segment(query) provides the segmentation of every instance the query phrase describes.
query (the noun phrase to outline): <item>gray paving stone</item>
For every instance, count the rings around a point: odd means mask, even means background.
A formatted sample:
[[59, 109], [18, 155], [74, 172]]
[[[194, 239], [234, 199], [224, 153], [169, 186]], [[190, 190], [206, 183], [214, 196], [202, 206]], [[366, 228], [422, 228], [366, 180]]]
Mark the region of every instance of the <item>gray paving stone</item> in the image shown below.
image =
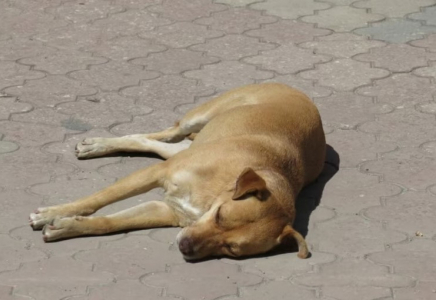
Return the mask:
[[317, 38], [317, 41], [309, 42], [300, 44], [299, 46], [305, 48], [309, 48], [313, 49], [318, 53], [331, 55], [335, 57], [346, 58], [350, 58], [357, 54], [364, 53], [371, 49], [375, 47], [380, 47], [385, 45], [383, 42], [377, 41], [369, 40], [363, 37], [350, 33], [335, 33], [330, 35], [324, 36]]
[[365, 87], [359, 88], [356, 91], [358, 94], [375, 97], [379, 103], [385, 103], [397, 108], [406, 108], [411, 107], [419, 103], [431, 101], [436, 91], [436, 86], [432, 84], [429, 78], [422, 78], [406, 73], [403, 74], [395, 74], [389, 77], [374, 81], [373, 85]]
[[[434, 219], [434, 209], [436, 196], [425, 192], [419, 192], [409, 191], [404, 194], [393, 197], [386, 200], [386, 205], [382, 207], [381, 206], [369, 208], [364, 214], [370, 218], [386, 222], [387, 226], [389, 228], [405, 232], [411, 236], [415, 236], [415, 233], [419, 231], [427, 238], [433, 236], [436, 232], [436, 230], [431, 225], [431, 220]], [[403, 213], [407, 211], [407, 216]], [[389, 180], [392, 178], [387, 178], [385, 179]]]
[[242, 33], [246, 31], [251, 29], [255, 29], [259, 28], [263, 24], [274, 23], [278, 19], [273, 17], [267, 16], [263, 16], [260, 12], [251, 10], [244, 8], [236, 8], [227, 10], [215, 13], [210, 17], [206, 18], [202, 18], [195, 21], [196, 24], [201, 24], [206, 25], [213, 29], [218, 30], [224, 31], [229, 34], [233, 33], [235, 34]]
[[[373, 286], [390, 288], [391, 287], [404, 287], [411, 286], [415, 281], [411, 278], [395, 274], [390, 274], [388, 267], [375, 264], [363, 259], [353, 258], [345, 258], [333, 263], [324, 265], [319, 271], [301, 276], [293, 279], [293, 282], [300, 283], [312, 287], [321, 286], [344, 287], [351, 286], [364, 287]], [[390, 252], [381, 252], [386, 253], [389, 257]]]
[[342, 214], [358, 214], [362, 209], [380, 206], [382, 202], [381, 198], [396, 196], [403, 191], [399, 186], [383, 182], [380, 182], [379, 176], [364, 174], [355, 169], [341, 169], [331, 180], [331, 184], [326, 186], [323, 195], [322, 204], [327, 206], [335, 208], [335, 212]]
[[0, 154], [12, 152], [18, 149], [19, 147], [16, 143], [12, 142], [4, 141], [0, 141]]
[[286, 19], [296, 19], [302, 16], [309, 15], [313, 15], [316, 10], [323, 10], [331, 7], [326, 3], [322, 3], [311, 0], [310, 1], [300, 0], [268, 0], [261, 3], [254, 4], [249, 7], [260, 10], [265, 10], [268, 14], [280, 17]]
[[385, 77], [389, 75], [389, 72], [385, 70], [372, 68], [368, 64], [359, 62], [352, 59], [343, 58], [345, 59], [338, 59], [324, 64], [320, 64], [316, 66], [315, 70], [304, 71], [299, 75], [307, 79], [314, 79], [318, 81], [320, 85], [327, 86], [338, 90], [339, 91], [350, 91], [362, 85], [370, 84], [373, 79]]
[[138, 36], [148, 39], [150, 39], [158, 43], [163, 44], [170, 47], [177, 48], [182, 48], [187, 47], [192, 45], [204, 43], [206, 39], [209, 39], [223, 36], [224, 34], [221, 30], [212, 30], [207, 28], [207, 26], [192, 23], [188, 22], [177, 22], [168, 25], [160, 26], [153, 31], [149, 31], [141, 32]]
[[[432, 6], [434, 7], [431, 7], [425, 8], [423, 12], [412, 14], [408, 16], [410, 19], [417, 20], [425, 21], [425, 24], [428, 25], [436, 25], [436, 7]], [[428, 1], [432, 4], [434, 4], [434, 1]]]
[[261, 29], [256, 29], [245, 32], [245, 34], [250, 36], [257, 37], [261, 38], [263, 41], [281, 44], [282, 43], [299, 43], [312, 41], [316, 37], [327, 35], [331, 32], [328, 30], [317, 28], [312, 24], [310, 24], [293, 20], [278, 20], [280, 21], [270, 24], [263, 25]]
[[244, 57], [256, 55], [261, 51], [271, 50], [277, 47], [271, 44], [263, 43], [259, 42], [257, 38], [252, 38], [242, 35], [233, 35], [227, 35], [223, 37], [214, 39], [209, 41], [204, 44], [196, 45], [191, 47], [192, 50], [200, 51], [204, 51], [210, 56], [215, 56], [227, 60], [236, 60], [240, 59]]
[[217, 64], [209, 65], [202, 68], [204, 69], [193, 71], [189, 71], [184, 74], [186, 77], [201, 80], [207, 87], [214, 87], [221, 91], [223, 91], [240, 86], [253, 83], [259, 80], [269, 79], [273, 77], [273, 73], [268, 71], [258, 70], [253, 66], [234, 61], [224, 61]]
[[[54, 258], [24, 264], [19, 270], [0, 274], [3, 284], [16, 286], [15, 291], [20, 295], [24, 295], [39, 299], [53, 300], [72, 295], [86, 293], [87, 286], [102, 285], [108, 284], [114, 280], [111, 274], [100, 272], [96, 272], [92, 270], [92, 264], [80, 262], [70, 259], [60, 258], [52, 257]], [[37, 282], [34, 278], [38, 278]]]
[[275, 71], [280, 74], [290, 74], [313, 68], [315, 64], [329, 61], [329, 57], [314, 54], [312, 50], [308, 50], [299, 48], [290, 43], [286, 43], [273, 50], [264, 51], [259, 55], [247, 58], [242, 61], [261, 66], [263, 69]]
[[355, 33], [363, 35], [369, 36], [374, 39], [380, 40], [392, 43], [405, 43], [410, 41], [419, 39], [423, 38], [426, 34], [436, 32], [436, 27], [424, 26], [420, 23], [415, 21], [411, 21], [406, 19], [397, 19], [389, 19], [378, 23], [374, 23], [369, 27], [364, 28], [360, 28], [354, 31]]
[[436, 55], [429, 53], [422, 49], [404, 44], [392, 44], [381, 48], [371, 49], [369, 54], [362, 54], [355, 57], [354, 58], [361, 61], [372, 62], [375, 67], [381, 67], [393, 72], [409, 72], [416, 68], [420, 67], [427, 66], [429, 60], [436, 59]]
[[[329, 0], [323, 1], [307, 0], [115, 0], [111, 1], [16, 0], [0, 2], [0, 144], [0, 265], [0, 299], [60, 300], [95, 299], [259, 299], [300, 298], [330, 300], [433, 299], [436, 291], [434, 213], [436, 136], [434, 132], [436, 108], [435, 72], [436, 34], [434, 18], [434, 0]], [[295, 227], [306, 235], [312, 258], [299, 260], [294, 252], [238, 260], [214, 259], [193, 264], [184, 262], [174, 240], [180, 228], [165, 228], [87, 238], [77, 238], [55, 243], [44, 243], [40, 232], [30, 230], [27, 215], [37, 207], [67, 202], [91, 193], [138, 169], [162, 161], [144, 154], [115, 156], [79, 161], [74, 154], [75, 144], [87, 137], [107, 137], [160, 130], [173, 125], [186, 111], [207, 101], [224, 90], [253, 82], [283, 82], [302, 90], [311, 97], [320, 110], [328, 143], [337, 151], [329, 150], [327, 160], [340, 168], [327, 164], [320, 178], [301, 193], [298, 202], [307, 204], [307, 211], [300, 207]], [[158, 189], [103, 208], [97, 215], [113, 213], [142, 202], [162, 199], [162, 190]]]
[[374, 13], [382, 14], [389, 18], [399, 18], [403, 17], [408, 14], [415, 12], [419, 12], [421, 7], [430, 6], [436, 3], [432, 0], [388, 0], [384, 1], [371, 0], [367, 1], [359, 1], [353, 4], [355, 7], [372, 9], [370, 10]]
[[149, 11], [156, 12], [160, 14], [164, 17], [170, 19], [174, 21], [192, 21], [201, 17], [206, 17], [210, 15], [214, 12], [224, 11], [227, 8], [223, 5], [211, 3], [213, 2], [209, 0], [208, 1], [194, 0], [182, 0], [177, 2], [171, 1], [166, 1], [161, 4], [149, 7], [148, 9]]
[[202, 66], [219, 62], [219, 58], [207, 56], [200, 52], [196, 52], [185, 49], [170, 49], [166, 51], [152, 54], [145, 58], [138, 58], [131, 61], [132, 64], [144, 66], [146, 70], [159, 71], [165, 74], [179, 74], [185, 71], [198, 69]]
[[303, 17], [302, 20], [306, 22], [315, 23], [319, 26], [318, 27], [330, 29], [336, 32], [348, 32], [360, 27], [366, 27], [369, 22], [381, 21], [385, 17], [382, 15], [369, 13], [362, 9], [358, 9], [353, 7], [345, 6], [337, 6], [330, 9], [326, 10], [319, 11], [317, 15]]
[[[141, 278], [141, 280], [146, 286], [160, 287], [165, 288], [168, 294], [178, 296], [189, 299], [202, 299], [206, 300], [229, 295], [235, 295], [240, 287], [253, 285], [261, 282], [262, 278], [254, 275], [241, 273], [236, 266], [212, 260], [198, 264], [179, 264], [172, 267], [169, 273], [158, 273], [147, 276]], [[185, 289], [186, 284], [190, 285], [192, 289]]]
[[[389, 113], [393, 111], [394, 107], [385, 103], [374, 103], [374, 99], [370, 97], [362, 97], [350, 92], [339, 92], [332, 95], [328, 95], [328, 97], [317, 97], [314, 101], [317, 105], [322, 117], [324, 123], [336, 128], [343, 129], [354, 129], [361, 124], [375, 119], [377, 115]], [[345, 111], [341, 111], [341, 107], [346, 107], [350, 110]]]

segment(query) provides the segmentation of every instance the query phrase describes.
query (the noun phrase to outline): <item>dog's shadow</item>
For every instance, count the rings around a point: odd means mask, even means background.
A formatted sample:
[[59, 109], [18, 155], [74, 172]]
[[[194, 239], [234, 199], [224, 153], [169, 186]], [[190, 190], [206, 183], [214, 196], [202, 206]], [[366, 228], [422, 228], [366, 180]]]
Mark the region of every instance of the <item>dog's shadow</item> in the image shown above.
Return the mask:
[[293, 227], [305, 237], [308, 234], [309, 220], [312, 213], [320, 203], [323, 194], [324, 188], [328, 181], [336, 174], [339, 169], [340, 161], [339, 154], [331, 146], [327, 145], [326, 154], [326, 159], [323, 170], [319, 177], [315, 181], [304, 188], [300, 193], [296, 201], [296, 218], [294, 222]]

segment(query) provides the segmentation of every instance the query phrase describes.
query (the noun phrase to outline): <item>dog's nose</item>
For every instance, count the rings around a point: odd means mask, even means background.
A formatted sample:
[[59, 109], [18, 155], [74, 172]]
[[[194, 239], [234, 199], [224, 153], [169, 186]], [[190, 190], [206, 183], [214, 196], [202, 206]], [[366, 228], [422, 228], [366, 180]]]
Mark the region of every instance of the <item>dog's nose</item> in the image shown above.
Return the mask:
[[188, 256], [193, 254], [194, 252], [193, 247], [193, 243], [192, 239], [188, 237], [183, 237], [179, 243], [179, 249], [182, 254]]

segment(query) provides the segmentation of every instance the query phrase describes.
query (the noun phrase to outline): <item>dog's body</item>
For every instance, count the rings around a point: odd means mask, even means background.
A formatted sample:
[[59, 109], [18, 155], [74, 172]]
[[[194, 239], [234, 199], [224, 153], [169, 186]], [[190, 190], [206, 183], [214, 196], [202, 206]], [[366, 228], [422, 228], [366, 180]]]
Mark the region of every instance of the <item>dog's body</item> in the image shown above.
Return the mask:
[[[299, 257], [307, 257], [308, 251], [303, 237], [291, 227], [295, 217], [294, 201], [302, 187], [314, 180], [322, 171], [325, 154], [325, 139], [320, 118], [317, 109], [304, 94], [281, 84], [261, 84], [246, 86], [229, 92], [191, 111], [175, 126], [159, 133], [129, 136], [110, 139], [97, 138], [85, 140], [77, 146], [76, 154], [80, 158], [88, 158], [121, 151], [134, 151], [155, 152], [167, 160], [140, 171], [91, 196], [67, 204], [39, 209], [29, 217], [33, 229], [43, 228], [44, 240], [49, 241], [81, 235], [92, 235], [124, 230], [168, 226], [178, 226], [185, 227], [178, 236], [178, 245], [185, 258], [190, 259], [221, 255], [236, 256], [249, 255], [266, 252], [279, 244], [287, 237], [294, 237], [299, 244]], [[84, 217], [111, 203], [145, 192], [156, 187], [163, 187], [166, 191], [164, 201], [153, 201], [106, 217]], [[186, 137], [193, 138], [191, 145]]]

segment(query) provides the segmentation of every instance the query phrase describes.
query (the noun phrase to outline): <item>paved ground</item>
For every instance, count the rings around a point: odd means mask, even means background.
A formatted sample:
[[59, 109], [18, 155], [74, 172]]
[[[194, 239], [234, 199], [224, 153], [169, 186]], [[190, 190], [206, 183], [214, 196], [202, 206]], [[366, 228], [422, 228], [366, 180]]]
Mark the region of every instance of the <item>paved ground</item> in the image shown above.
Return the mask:
[[[436, 96], [436, 8], [434, 0], [327, 0], [323, 1], [299, 0], [83, 0], [12, 0], [0, 2], [0, 298], [4, 300], [21, 299], [117, 299], [274, 299], [373, 300], [378, 299], [425, 300], [436, 299], [436, 133], [435, 128]], [[243, 260], [217, 259], [194, 264], [184, 262], [173, 242], [178, 229], [161, 229], [43, 244], [40, 232], [33, 232], [27, 224], [28, 214], [39, 206], [66, 202], [90, 193], [139, 168], [155, 162], [154, 158], [125, 156], [79, 161], [73, 155], [73, 145], [85, 137], [117, 135], [155, 131], [170, 125], [190, 108], [224, 90], [245, 84], [265, 81], [284, 82], [304, 90], [312, 97], [322, 113], [328, 142], [335, 149], [330, 152], [330, 162], [337, 165], [336, 152], [341, 160], [339, 172], [329, 163], [317, 184], [305, 190], [299, 201], [299, 228], [304, 232], [310, 215], [307, 238], [314, 256], [302, 261], [293, 253]], [[161, 196], [159, 191], [105, 209], [105, 213]]]

